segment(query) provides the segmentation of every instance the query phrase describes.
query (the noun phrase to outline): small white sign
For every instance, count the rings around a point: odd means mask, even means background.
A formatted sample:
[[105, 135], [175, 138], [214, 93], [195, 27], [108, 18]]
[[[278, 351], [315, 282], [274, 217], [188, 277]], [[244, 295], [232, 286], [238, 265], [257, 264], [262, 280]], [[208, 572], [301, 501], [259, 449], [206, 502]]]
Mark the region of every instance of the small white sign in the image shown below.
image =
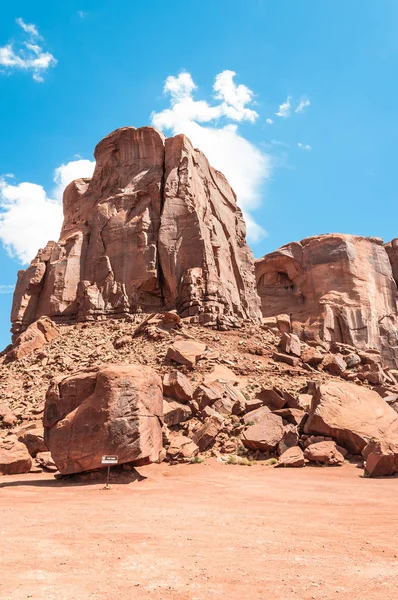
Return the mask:
[[105, 465], [111, 465], [118, 464], [118, 456], [116, 455], [103, 455], [102, 458], [101, 463]]

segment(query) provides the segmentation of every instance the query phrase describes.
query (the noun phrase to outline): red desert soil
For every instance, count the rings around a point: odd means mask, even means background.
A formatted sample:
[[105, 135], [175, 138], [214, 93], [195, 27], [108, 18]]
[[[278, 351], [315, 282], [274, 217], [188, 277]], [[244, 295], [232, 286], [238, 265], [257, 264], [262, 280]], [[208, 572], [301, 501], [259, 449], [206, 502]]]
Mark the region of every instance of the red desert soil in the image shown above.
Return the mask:
[[340, 468], [275, 469], [261, 465], [247, 466], [223, 465], [211, 460], [204, 464], [169, 466], [163, 463], [138, 469], [147, 479], [129, 485], [115, 484], [109, 492], [100, 484], [73, 484], [54, 480], [51, 475], [4, 476], [0, 483], [1, 506], [0, 598], [58, 600], [115, 599], [202, 600], [221, 598], [232, 600], [339, 599], [396, 600], [398, 585], [398, 520], [396, 479], [372, 480], [361, 478], [362, 471], [351, 464]]

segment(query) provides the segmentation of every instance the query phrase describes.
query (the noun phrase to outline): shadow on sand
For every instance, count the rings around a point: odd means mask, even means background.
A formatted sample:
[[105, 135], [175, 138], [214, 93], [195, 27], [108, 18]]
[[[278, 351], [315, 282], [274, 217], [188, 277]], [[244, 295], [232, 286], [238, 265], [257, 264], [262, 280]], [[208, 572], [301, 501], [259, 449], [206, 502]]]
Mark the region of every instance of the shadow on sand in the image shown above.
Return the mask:
[[[55, 488], [60, 487], [71, 487], [92, 485], [101, 484], [106, 484], [106, 471], [102, 470], [70, 475], [57, 475], [52, 479], [20, 479], [17, 481], [0, 482], [0, 488], [29, 486], [46, 488], [47, 487]], [[140, 482], [148, 478], [139, 473], [135, 468], [130, 468], [132, 469], [127, 471], [119, 470], [111, 473], [109, 481], [110, 485], [115, 484], [129, 484], [135, 482]]]

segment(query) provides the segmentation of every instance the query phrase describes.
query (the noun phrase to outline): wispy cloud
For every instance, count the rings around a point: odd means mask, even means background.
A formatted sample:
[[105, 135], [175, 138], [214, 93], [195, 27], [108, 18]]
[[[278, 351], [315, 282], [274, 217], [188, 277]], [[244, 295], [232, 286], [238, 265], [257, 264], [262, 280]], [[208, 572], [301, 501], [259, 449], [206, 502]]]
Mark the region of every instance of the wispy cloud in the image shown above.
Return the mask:
[[296, 109], [295, 108], [295, 113], [299, 113], [302, 112], [311, 104], [309, 98], [308, 100], [307, 98], [300, 101]]
[[266, 121], [267, 124], [272, 125], [274, 123], [273, 119], [269, 118], [267, 118]]
[[78, 10], [78, 13], [77, 13], [80, 18], [83, 19], [87, 16], [88, 13], [82, 10]]
[[24, 182], [17, 184], [8, 182], [6, 176], [0, 176], [0, 241], [9, 255], [16, 258], [23, 264], [28, 263], [35, 255], [39, 248], [43, 247], [50, 240], [57, 240], [62, 223], [62, 194], [64, 189], [69, 182], [80, 177], [91, 177], [96, 163], [88, 160], [80, 159], [62, 165], [54, 170], [53, 179], [55, 185], [50, 197], [42, 186], [34, 183]]
[[286, 118], [290, 116], [291, 112], [291, 101], [292, 97], [288, 96], [285, 102], [279, 105], [279, 108], [277, 112], [275, 112], [275, 115], [279, 117]]
[[53, 55], [49, 52], [44, 51], [43, 46], [42, 38], [39, 34], [37, 27], [33, 24], [27, 24], [21, 18], [17, 18], [16, 23], [26, 35], [26, 39], [22, 41], [17, 45], [10, 43], [0, 47], [0, 70], [3, 66], [3, 73], [10, 73], [18, 70], [22, 71], [31, 72], [33, 79], [37, 82], [43, 82], [43, 74], [48, 69], [56, 65], [57, 61]]
[[311, 151], [312, 149], [312, 147], [308, 144], [304, 144], [300, 142], [298, 144], [298, 148], [303, 149], [301, 150]]
[[211, 164], [225, 175], [236, 192], [239, 204], [245, 215], [249, 239], [256, 241], [265, 233], [257, 223], [251, 213], [261, 204], [263, 186], [271, 172], [271, 157], [240, 134], [238, 130], [238, 123], [246, 121], [254, 123], [258, 117], [257, 112], [250, 106], [253, 102], [253, 91], [243, 84], [237, 85], [234, 80], [236, 73], [228, 69], [216, 75], [213, 87], [216, 103], [203, 100], [196, 100], [194, 96], [197, 87], [190, 73], [182, 72], [177, 76], [168, 76], [165, 82], [164, 93], [170, 97], [170, 107], [151, 115], [152, 124], [160, 129], [170, 130], [174, 135], [184, 133], [190, 138], [193, 144], [205, 153]]
[[15, 284], [5, 285], [0, 284], [0, 295], [3, 294], [8, 294], [13, 293], [13, 292], [15, 288]]

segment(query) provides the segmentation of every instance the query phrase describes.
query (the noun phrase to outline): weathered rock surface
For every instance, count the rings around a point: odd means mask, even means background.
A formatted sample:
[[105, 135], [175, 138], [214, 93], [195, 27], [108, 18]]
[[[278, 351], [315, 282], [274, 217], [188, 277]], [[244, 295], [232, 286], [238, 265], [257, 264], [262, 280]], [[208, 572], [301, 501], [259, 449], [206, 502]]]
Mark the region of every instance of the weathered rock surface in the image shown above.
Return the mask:
[[163, 391], [164, 395], [173, 399], [179, 402], [186, 403], [191, 401], [193, 396], [193, 389], [190, 381], [184, 374], [178, 371], [173, 371], [165, 375], [163, 379]]
[[38, 453], [47, 452], [48, 449], [44, 441], [44, 430], [41, 426], [40, 428], [31, 429], [20, 434], [18, 440], [24, 444], [27, 448], [30, 456], [35, 457]]
[[310, 238], [288, 244], [256, 261], [256, 277], [258, 292], [261, 298], [263, 317], [271, 317], [283, 312], [291, 315], [293, 331], [304, 339], [328, 343], [335, 341], [343, 342], [362, 349], [373, 348], [381, 350], [384, 363], [395, 367], [398, 363], [397, 277], [398, 253], [398, 243], [396, 239], [385, 247], [381, 239], [337, 234], [329, 234]]
[[119, 464], [128, 463], [140, 464], [157, 461], [162, 448], [163, 397], [161, 379], [153, 369], [140, 365], [108, 365], [54, 380], [51, 385], [47, 394], [44, 414], [45, 442], [61, 474], [68, 474], [100, 468], [102, 454], [118, 454]]
[[206, 349], [206, 345], [198, 342], [187, 340], [178, 340], [167, 350], [166, 358], [183, 365], [193, 368], [197, 362], [205, 353]]
[[185, 421], [190, 418], [192, 414], [192, 410], [188, 405], [180, 403], [176, 401], [169, 400], [164, 400], [163, 405], [164, 418], [164, 422], [169, 426], [174, 426], [179, 424]]
[[337, 447], [335, 442], [331, 441], [322, 441], [309, 445], [304, 452], [304, 456], [308, 461], [331, 466], [340, 466], [344, 464], [344, 457]]
[[250, 449], [264, 451], [269, 451], [274, 450], [283, 437], [285, 433], [283, 422], [281, 417], [271, 413], [268, 413], [263, 415], [261, 419], [256, 424], [249, 427], [244, 431], [242, 438], [242, 442], [245, 447]]
[[167, 453], [168, 458], [175, 461], [182, 460], [187, 460], [192, 458], [197, 455], [199, 451], [198, 447], [193, 440], [183, 435], [178, 435], [171, 437], [170, 444], [168, 448]]
[[287, 449], [283, 453], [279, 458], [279, 466], [286, 467], [300, 468], [305, 466], [304, 454], [302, 450], [299, 446], [294, 446]]
[[126, 127], [113, 132], [102, 140], [95, 149], [96, 168], [91, 180], [83, 179], [72, 182], [64, 192], [64, 221], [59, 241], [50, 243], [40, 251], [26, 270], [19, 272], [12, 310], [13, 334], [17, 335], [41, 316], [48, 316], [59, 322], [95, 319], [141, 311], [153, 312], [165, 309], [177, 309], [182, 316], [199, 316], [203, 320], [216, 323], [220, 317], [260, 318], [260, 306], [255, 284], [253, 257], [245, 242], [245, 225], [233, 191], [222, 174], [212, 168], [203, 154], [193, 148], [189, 140], [181, 135], [166, 140], [160, 132], [150, 127], [139, 128]]
[[304, 427], [305, 432], [309, 434], [316, 434], [332, 438], [353, 454], [360, 454], [369, 441], [373, 438], [388, 441], [398, 435], [398, 414], [380, 397], [378, 393], [355, 384], [337, 381], [331, 381], [319, 386], [314, 395], [308, 419]]
[[32, 466], [32, 459], [25, 445], [12, 436], [12, 439], [8, 439], [0, 440], [0, 475], [10, 475], [28, 473]]
[[33, 352], [42, 348], [48, 343], [56, 339], [59, 333], [57, 328], [51, 319], [47, 317], [42, 317], [33, 323], [15, 339], [12, 350], [7, 354], [6, 359], [8, 361], [17, 360], [26, 356], [27, 356]]
[[372, 440], [364, 449], [362, 453], [365, 460], [365, 472], [371, 477], [390, 476], [398, 473], [398, 435], [395, 440], [389, 441]]

